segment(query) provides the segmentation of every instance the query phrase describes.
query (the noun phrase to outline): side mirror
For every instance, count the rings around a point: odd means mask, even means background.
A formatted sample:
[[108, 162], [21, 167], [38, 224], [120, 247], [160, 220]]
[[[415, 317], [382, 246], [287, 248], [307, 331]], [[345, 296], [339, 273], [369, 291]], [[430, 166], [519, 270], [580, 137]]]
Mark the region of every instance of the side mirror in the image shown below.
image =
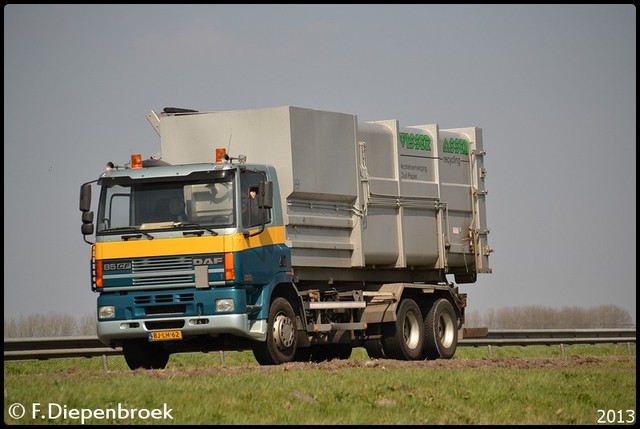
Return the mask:
[[81, 185], [80, 194], [79, 207], [80, 211], [84, 212], [88, 212], [91, 207], [91, 183], [86, 183]]
[[[81, 185], [80, 194], [79, 204], [79, 208], [82, 213], [82, 222], [81, 231], [83, 236], [92, 235], [94, 232], [94, 226], [93, 222], [94, 218], [94, 214], [91, 210], [91, 183], [86, 183]], [[85, 239], [86, 242], [86, 236]]]
[[82, 212], [82, 220], [83, 224], [92, 224], [94, 219], [94, 215], [93, 211]]
[[270, 209], [273, 207], [273, 183], [270, 181], [261, 181], [258, 186], [257, 201], [259, 208]]
[[81, 231], [83, 235], [92, 235], [94, 231], [94, 224], [92, 223], [83, 223], [81, 226]]

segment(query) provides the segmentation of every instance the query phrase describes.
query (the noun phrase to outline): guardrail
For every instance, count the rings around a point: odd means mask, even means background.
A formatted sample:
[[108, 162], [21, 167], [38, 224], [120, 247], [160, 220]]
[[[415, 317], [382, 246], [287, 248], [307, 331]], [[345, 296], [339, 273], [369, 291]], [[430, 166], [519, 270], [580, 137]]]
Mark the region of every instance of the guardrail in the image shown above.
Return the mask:
[[[611, 344], [636, 343], [636, 328], [627, 329], [540, 329], [536, 330], [522, 329], [490, 330], [485, 332], [482, 337], [465, 338], [459, 339], [458, 347], [475, 347], [488, 346], [490, 355], [492, 346], [504, 346], [557, 345], [598, 344], [607, 343]], [[71, 337], [15, 338], [4, 339], [4, 361], [33, 359], [40, 360], [55, 358], [89, 357], [118, 355], [122, 355], [122, 349], [106, 347], [96, 336], [75, 336]]]
[[517, 346], [538, 345], [556, 345], [560, 344], [571, 345], [580, 344], [617, 343], [636, 343], [636, 328], [622, 328], [620, 329], [538, 329], [534, 330], [528, 329], [517, 329], [489, 330], [486, 336], [463, 339], [458, 342], [460, 346], [501, 346], [513, 345]]
[[71, 336], [67, 337], [51, 337], [29, 338], [10, 338], [4, 340], [4, 360], [25, 360], [34, 359], [41, 360], [53, 358], [93, 357], [99, 356], [122, 355], [122, 349], [107, 347], [95, 336]]
[[564, 355], [564, 346], [583, 344], [627, 344], [628, 353], [631, 354], [631, 343], [636, 343], [636, 328], [622, 328], [620, 329], [557, 329], [521, 330], [516, 329], [494, 330], [488, 331], [486, 336], [459, 340], [459, 346], [470, 346], [474, 347], [487, 346], [490, 358], [492, 354], [492, 346], [551, 346], [556, 345], [560, 346], [561, 354]]

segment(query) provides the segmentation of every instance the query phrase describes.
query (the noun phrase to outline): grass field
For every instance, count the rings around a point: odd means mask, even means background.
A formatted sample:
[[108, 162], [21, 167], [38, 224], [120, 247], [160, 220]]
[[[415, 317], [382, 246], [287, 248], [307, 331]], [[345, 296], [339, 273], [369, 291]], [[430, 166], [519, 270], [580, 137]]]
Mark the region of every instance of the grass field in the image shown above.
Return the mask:
[[101, 358], [4, 362], [4, 418], [6, 424], [278, 424], [286, 425], [365, 424], [630, 424], [636, 421], [636, 368], [635, 345], [566, 346], [563, 354], [559, 347], [497, 347], [488, 357], [487, 348], [459, 348], [453, 360], [408, 362], [369, 359], [363, 349], [356, 349], [349, 361], [340, 361], [260, 367], [249, 352], [195, 353], [172, 356], [165, 370], [129, 371], [122, 357], [108, 357], [107, 371]]

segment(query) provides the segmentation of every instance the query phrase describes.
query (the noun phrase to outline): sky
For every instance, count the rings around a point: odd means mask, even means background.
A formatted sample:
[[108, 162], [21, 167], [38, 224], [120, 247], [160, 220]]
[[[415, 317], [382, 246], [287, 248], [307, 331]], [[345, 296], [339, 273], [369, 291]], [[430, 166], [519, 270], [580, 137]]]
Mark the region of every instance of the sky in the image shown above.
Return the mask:
[[440, 128], [481, 127], [484, 137], [486, 180], [491, 274], [479, 274], [477, 283], [461, 285], [460, 291], [468, 294], [468, 311], [484, 312], [508, 307], [541, 306], [554, 308], [614, 305], [627, 310], [636, 323], [636, 14], [633, 4], [541, 5], [300, 5], [8, 5], [4, 9], [4, 320], [37, 313], [66, 313], [80, 317], [94, 313], [97, 295], [90, 290], [89, 248], [80, 231], [79, 185], [97, 178], [109, 160], [122, 166], [134, 152], [149, 158], [160, 149], [159, 139], [145, 118], [149, 111], [171, 106], [207, 111], [251, 109], [286, 105], [354, 114], [362, 121], [397, 119], [401, 126], [438, 123]]

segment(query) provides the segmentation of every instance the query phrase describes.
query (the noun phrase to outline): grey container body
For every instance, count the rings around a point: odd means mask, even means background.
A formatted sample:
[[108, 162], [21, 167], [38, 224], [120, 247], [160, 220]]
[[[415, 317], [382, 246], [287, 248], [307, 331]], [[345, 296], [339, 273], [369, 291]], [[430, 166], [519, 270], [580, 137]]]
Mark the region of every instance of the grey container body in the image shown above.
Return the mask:
[[430, 281], [448, 273], [472, 275], [491, 272], [488, 259], [491, 250], [487, 242], [485, 170], [482, 130], [477, 127], [440, 130], [437, 124], [401, 127], [398, 119], [359, 123], [356, 115], [287, 106], [270, 108], [171, 115], [160, 115], [157, 129], [161, 137], [160, 158], [172, 164], [213, 162], [216, 148], [225, 148], [231, 156], [246, 155], [247, 163], [272, 165], [277, 170], [286, 240], [291, 250], [294, 273], [304, 278], [325, 279], [397, 281]]

